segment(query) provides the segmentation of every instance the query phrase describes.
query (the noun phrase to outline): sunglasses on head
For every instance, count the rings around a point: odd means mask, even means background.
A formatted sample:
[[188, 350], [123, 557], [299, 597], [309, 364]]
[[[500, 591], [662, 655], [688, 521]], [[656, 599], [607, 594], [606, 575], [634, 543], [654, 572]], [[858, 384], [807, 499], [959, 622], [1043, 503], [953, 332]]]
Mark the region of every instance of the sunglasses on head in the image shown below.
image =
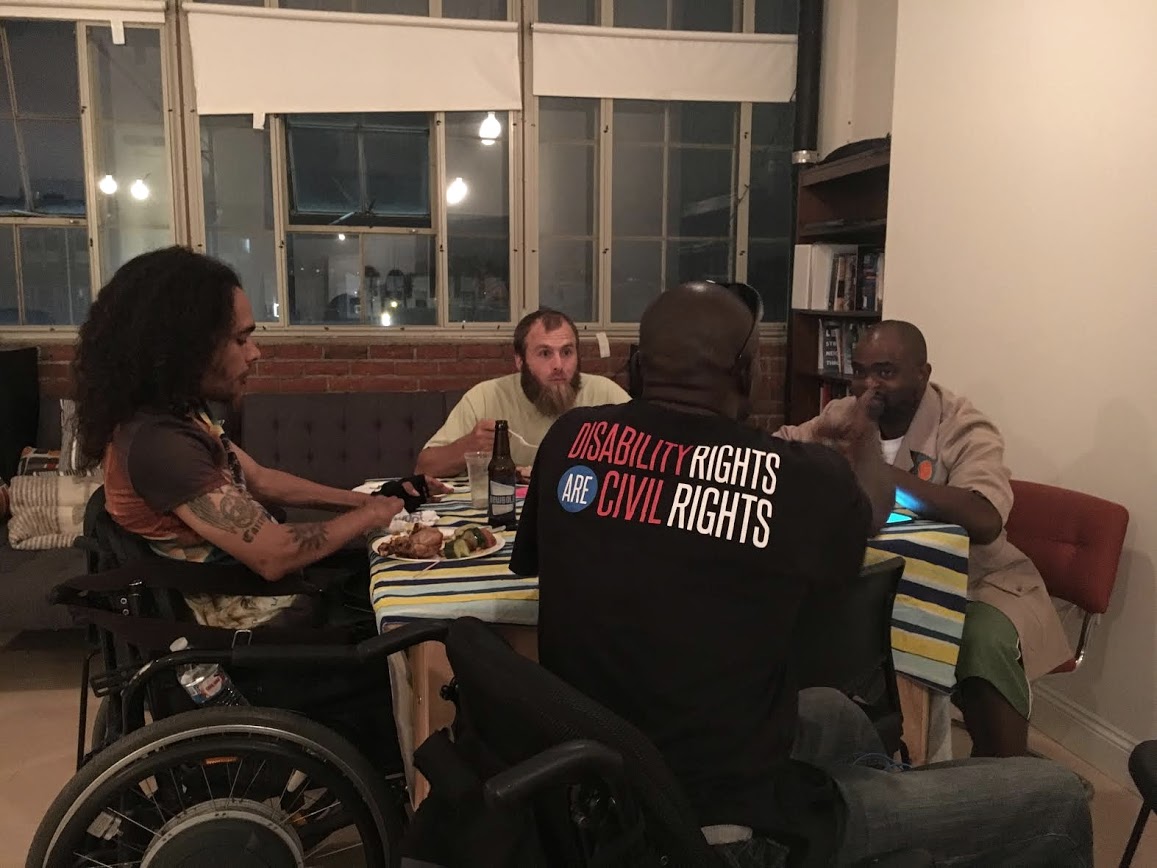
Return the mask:
[[759, 292], [746, 283], [712, 281], [710, 280], [706, 282], [724, 287], [736, 295], [744, 304], [752, 314], [752, 324], [746, 337], [739, 347], [733, 367], [738, 369], [742, 361], [744, 353], [752, 337], [762, 320], [764, 313], [763, 299]]

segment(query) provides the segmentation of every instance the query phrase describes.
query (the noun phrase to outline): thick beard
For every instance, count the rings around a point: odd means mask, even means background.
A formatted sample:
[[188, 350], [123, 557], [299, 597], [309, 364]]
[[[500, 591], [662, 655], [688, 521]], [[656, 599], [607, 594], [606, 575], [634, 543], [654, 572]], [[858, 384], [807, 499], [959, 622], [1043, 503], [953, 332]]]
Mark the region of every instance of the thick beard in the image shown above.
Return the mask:
[[571, 380], [566, 383], [544, 385], [537, 380], [525, 365], [521, 371], [521, 385], [524, 393], [540, 413], [550, 418], [556, 418], [574, 407], [581, 384], [581, 372], [577, 370]]

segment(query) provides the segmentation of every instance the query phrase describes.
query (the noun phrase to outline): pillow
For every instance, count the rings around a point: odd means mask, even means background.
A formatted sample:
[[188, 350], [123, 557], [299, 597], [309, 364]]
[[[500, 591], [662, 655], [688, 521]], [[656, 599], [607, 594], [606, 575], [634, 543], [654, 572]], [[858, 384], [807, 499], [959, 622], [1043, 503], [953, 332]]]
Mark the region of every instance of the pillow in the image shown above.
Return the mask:
[[60, 450], [39, 450], [34, 447], [25, 447], [21, 453], [17, 470], [17, 476], [34, 474], [45, 471], [56, 471], [59, 465], [60, 455]]
[[85, 509], [90, 496], [103, 482], [102, 475], [79, 476], [48, 473], [41, 475], [26, 475], [13, 478], [10, 494], [12, 516], [8, 527], [10, 547], [19, 550], [36, 550], [70, 547], [75, 539], [82, 534]]

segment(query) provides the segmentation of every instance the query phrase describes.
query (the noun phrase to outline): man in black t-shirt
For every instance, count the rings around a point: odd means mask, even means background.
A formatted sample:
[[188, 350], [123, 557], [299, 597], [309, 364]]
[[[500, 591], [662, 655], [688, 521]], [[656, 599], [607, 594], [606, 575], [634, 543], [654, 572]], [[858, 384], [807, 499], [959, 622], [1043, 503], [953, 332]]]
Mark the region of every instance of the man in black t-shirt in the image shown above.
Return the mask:
[[[576, 409], [556, 421], [539, 449], [511, 563], [514, 573], [540, 576], [539, 653], [544, 666], [640, 728], [656, 745], [684, 787], [703, 827], [721, 827], [782, 828], [772, 784], [790, 756], [827, 766], [882, 749], [863, 713], [834, 691], [795, 691], [788, 665], [792, 632], [803, 599], [813, 588], [838, 589], [858, 576], [867, 540], [885, 522], [894, 493], [870, 415], [871, 395], [814, 444], [788, 443], [744, 425], [758, 349], [759, 298], [748, 288], [699, 283], [664, 292], [643, 315], [636, 366], [642, 398], [625, 405]], [[870, 769], [831, 770], [847, 808], [839, 863], [917, 845], [947, 859], [978, 852], [976, 864], [1001, 864], [1002, 847], [1028, 839], [1042, 848], [1042, 861], [1016, 864], [1080, 864], [1090, 845], [1087, 810], [1076, 778], [1045, 762], [1020, 768], [925, 772], [895, 777]], [[966, 802], [947, 828], [920, 815], [918, 827], [908, 822], [895, 796], [911, 796], [914, 816], [932, 800]], [[985, 780], [995, 780], [1018, 792], [1019, 819], [996, 815]]]

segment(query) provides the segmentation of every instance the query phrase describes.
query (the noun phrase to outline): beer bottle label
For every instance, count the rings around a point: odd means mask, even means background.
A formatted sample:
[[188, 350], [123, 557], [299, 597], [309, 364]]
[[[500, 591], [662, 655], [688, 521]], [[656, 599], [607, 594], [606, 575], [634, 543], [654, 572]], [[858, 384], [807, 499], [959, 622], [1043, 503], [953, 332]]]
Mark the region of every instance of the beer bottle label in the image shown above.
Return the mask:
[[516, 500], [515, 499], [515, 485], [491, 479], [489, 485], [489, 510], [493, 521], [500, 522], [504, 519], [512, 521], [514, 517]]

